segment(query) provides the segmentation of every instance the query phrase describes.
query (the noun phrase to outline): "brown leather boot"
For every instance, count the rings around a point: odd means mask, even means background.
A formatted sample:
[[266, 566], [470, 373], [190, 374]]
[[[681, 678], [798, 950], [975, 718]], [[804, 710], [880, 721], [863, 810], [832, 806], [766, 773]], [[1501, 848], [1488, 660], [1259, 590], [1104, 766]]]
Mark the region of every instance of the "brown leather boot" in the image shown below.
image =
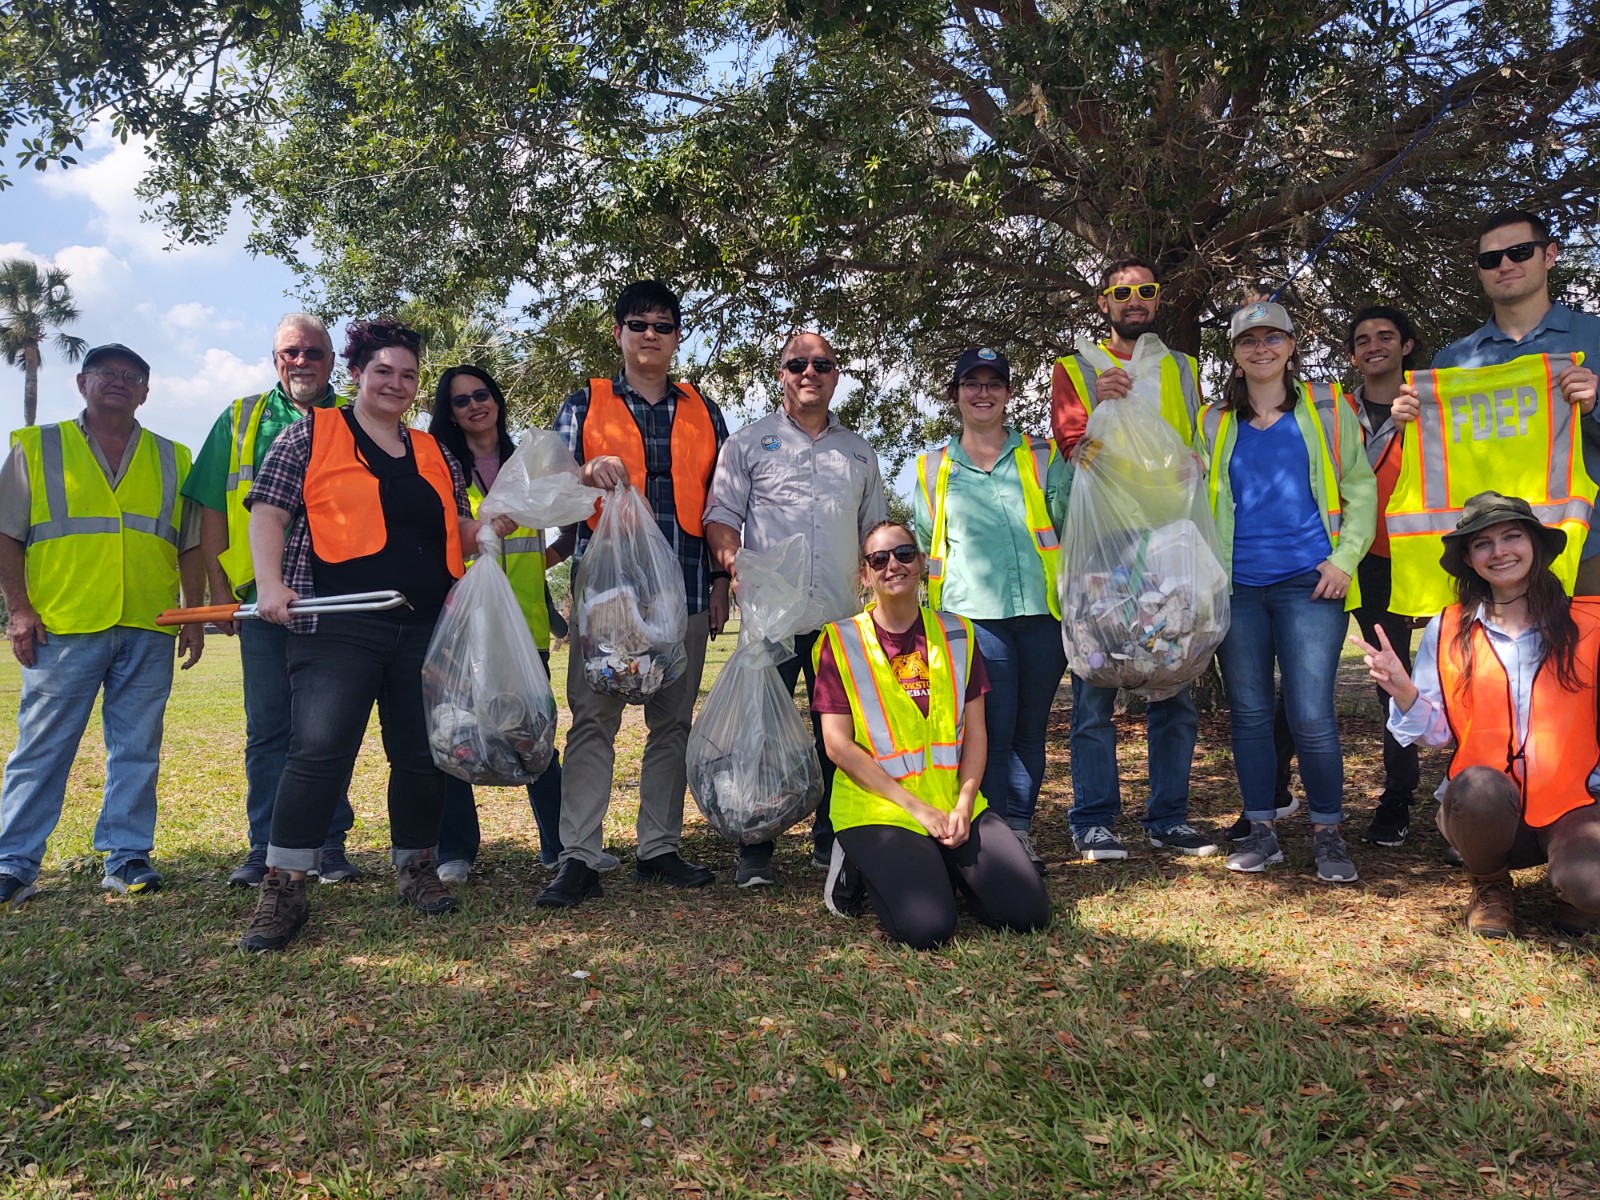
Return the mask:
[[1509, 870], [1503, 870], [1493, 875], [1471, 877], [1473, 891], [1466, 911], [1466, 926], [1473, 935], [1490, 938], [1505, 938], [1511, 936], [1515, 923], [1514, 885]]
[[1563, 900], [1557, 899], [1552, 925], [1556, 932], [1574, 938], [1583, 937], [1594, 932], [1600, 925], [1600, 914], [1589, 913]]

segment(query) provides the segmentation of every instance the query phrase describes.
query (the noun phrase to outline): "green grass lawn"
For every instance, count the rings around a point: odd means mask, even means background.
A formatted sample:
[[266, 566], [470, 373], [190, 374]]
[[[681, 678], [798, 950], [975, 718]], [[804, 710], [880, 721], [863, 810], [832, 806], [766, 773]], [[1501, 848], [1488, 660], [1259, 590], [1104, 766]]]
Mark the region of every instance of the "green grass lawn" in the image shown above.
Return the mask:
[[[486, 845], [460, 914], [430, 921], [400, 909], [387, 868], [381, 753], [370, 738], [355, 774], [353, 848], [368, 880], [314, 891], [312, 925], [286, 954], [246, 958], [235, 946], [255, 899], [222, 881], [243, 850], [242, 714], [236, 644], [212, 637], [202, 666], [179, 677], [168, 713], [157, 860], [169, 887], [151, 898], [105, 896], [90, 845], [105, 757], [91, 726], [37, 899], [0, 922], [4, 1108], [0, 1115], [0, 1194], [22, 1196], [1060, 1197], [1594, 1196], [1600, 1193], [1600, 977], [1595, 950], [1552, 939], [1542, 871], [1523, 873], [1523, 940], [1471, 941], [1459, 929], [1462, 877], [1442, 864], [1430, 803], [1420, 804], [1410, 843], [1390, 852], [1352, 843], [1362, 882], [1343, 890], [1315, 882], [1303, 814], [1284, 824], [1288, 863], [1262, 877], [1230, 876], [1219, 860], [1176, 860], [1138, 849], [1125, 865], [1070, 862], [1065, 709], [1057, 713], [1049, 777], [1036, 831], [1050, 865], [1056, 922], [1044, 937], [994, 936], [967, 922], [948, 950], [919, 955], [885, 944], [870, 922], [831, 918], [798, 834], [779, 847], [780, 886], [746, 893], [731, 885], [732, 854], [691, 811], [684, 852], [720, 870], [715, 886], [691, 893], [634, 883], [629, 868], [642, 722], [626, 718], [607, 842], [625, 858], [601, 899], [558, 914], [531, 905], [545, 879], [522, 792], [480, 789]], [[1355, 839], [1380, 785], [1377, 709], [1352, 666], [1341, 705]], [[1205, 717], [1195, 772], [1195, 815], [1223, 823], [1238, 810], [1223, 719]], [[1143, 796], [1142, 721], [1121, 720], [1125, 796]], [[0, 666], [0, 705], [15, 705], [18, 671]], [[1444, 762], [1430, 755], [1423, 774], [1430, 790]]]

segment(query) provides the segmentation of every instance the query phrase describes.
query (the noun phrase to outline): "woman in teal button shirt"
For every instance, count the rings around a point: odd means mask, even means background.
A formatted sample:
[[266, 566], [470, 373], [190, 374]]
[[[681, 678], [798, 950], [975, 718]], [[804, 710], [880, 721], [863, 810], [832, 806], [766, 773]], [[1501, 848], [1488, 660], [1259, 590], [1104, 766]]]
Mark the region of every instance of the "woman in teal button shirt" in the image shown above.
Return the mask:
[[1010, 394], [1010, 366], [1004, 354], [986, 347], [962, 353], [946, 392], [961, 418], [962, 433], [942, 449], [919, 456], [915, 497], [915, 536], [930, 560], [929, 606], [970, 618], [992, 684], [985, 711], [989, 752], [980, 791], [1020, 837], [1037, 869], [1045, 868], [1029, 836], [1044, 773], [1046, 733], [1051, 707], [1066, 666], [1056, 595], [1058, 541], [1070, 490], [1071, 469], [1048, 439], [1029, 437], [1004, 424]]

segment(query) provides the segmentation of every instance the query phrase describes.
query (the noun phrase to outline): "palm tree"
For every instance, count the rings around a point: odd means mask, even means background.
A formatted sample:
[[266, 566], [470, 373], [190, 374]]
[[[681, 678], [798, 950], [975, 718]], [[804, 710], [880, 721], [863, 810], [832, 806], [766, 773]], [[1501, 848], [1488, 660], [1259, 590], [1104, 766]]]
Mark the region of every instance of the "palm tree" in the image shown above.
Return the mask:
[[75, 322], [80, 315], [67, 285], [68, 273], [55, 267], [42, 272], [32, 260], [11, 259], [0, 265], [0, 349], [9, 365], [20, 366], [25, 375], [24, 420], [29, 427], [37, 422], [38, 372], [42, 361], [41, 346], [53, 334], [54, 345], [70, 363], [81, 359], [87, 347], [84, 340], [64, 332], [61, 327]]

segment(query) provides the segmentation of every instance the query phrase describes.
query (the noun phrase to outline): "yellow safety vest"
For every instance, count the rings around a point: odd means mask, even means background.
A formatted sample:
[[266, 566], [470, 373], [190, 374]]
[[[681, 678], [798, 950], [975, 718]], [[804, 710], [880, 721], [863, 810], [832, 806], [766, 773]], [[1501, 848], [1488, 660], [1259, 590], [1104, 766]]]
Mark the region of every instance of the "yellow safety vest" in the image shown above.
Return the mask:
[[[944, 812], [952, 811], [959, 797], [959, 768], [967, 687], [975, 646], [971, 623], [964, 617], [922, 609], [921, 614], [926, 640], [930, 683], [929, 710], [926, 717], [894, 676], [869, 612], [826, 626], [824, 632], [849, 698], [856, 742], [870, 752], [884, 770], [920, 799]], [[892, 825], [925, 834], [923, 826], [905, 809], [858, 786], [842, 771], [837, 771], [832, 785], [829, 811], [835, 830], [867, 825]], [[973, 819], [989, 806], [980, 792], [974, 804]], [[813, 664], [820, 661], [821, 638], [813, 649]]]
[[[243, 503], [253, 484], [256, 467], [256, 446], [269, 392], [236, 399], [230, 407], [231, 422], [225, 504], [229, 545], [219, 554], [218, 562], [227, 576], [237, 599], [241, 598], [254, 580], [254, 567], [249, 542], [249, 511]], [[337, 396], [333, 406], [343, 407], [347, 400]]]
[[[182, 505], [179, 494], [191, 464], [188, 449], [143, 429], [126, 473], [113, 491], [77, 422], [24, 428], [12, 433], [11, 444], [22, 449], [28, 467], [31, 507], [25, 557], [28, 596], [49, 634], [95, 633], [117, 626], [156, 630], [155, 616], [177, 604], [179, 595], [178, 555]], [[176, 635], [175, 626], [160, 631]]]
[[[1161, 411], [1164, 418], [1178, 433], [1186, 445], [1192, 444], [1194, 436], [1194, 418], [1201, 406], [1197, 377], [1197, 360], [1192, 356], [1169, 350], [1161, 362]], [[1087, 413], [1094, 411], [1094, 383], [1100, 373], [1100, 368], [1086, 356], [1074, 354], [1057, 360], [1067, 373]], [[1109, 343], [1101, 342], [1100, 347], [1110, 354]]]
[[1551, 567], [1571, 594], [1597, 488], [1584, 467], [1578, 415], [1553, 381], [1562, 368], [1582, 362], [1582, 353], [1552, 356], [1528, 355], [1500, 365], [1407, 373], [1418, 392], [1421, 412], [1402, 434], [1400, 473], [1387, 510], [1392, 570], [1391, 610], [1402, 615], [1432, 616], [1456, 601], [1455, 580], [1439, 566], [1443, 535], [1454, 530], [1467, 498], [1488, 489], [1528, 500], [1540, 522], [1566, 530], [1567, 546]]
[[[1024, 500], [1025, 513], [1034, 546], [1043, 571], [1050, 612], [1059, 621], [1060, 615], [1056, 583], [1059, 571], [1060, 543], [1046, 504], [1045, 487], [1048, 470], [1057, 453], [1054, 443], [1048, 440], [1024, 435], [1014, 454]], [[931, 608], [940, 609], [948, 546], [945, 507], [952, 460], [947, 447], [918, 456], [918, 476], [932, 524], [928, 564], [928, 597]]]
[[[1313, 497], [1321, 499], [1323, 523], [1332, 547], [1337, 545], [1340, 537], [1342, 501], [1339, 483], [1343, 458], [1342, 433], [1337, 413], [1340, 403], [1350, 406], [1341, 386], [1335, 382], [1302, 382], [1298, 384], [1301, 393], [1300, 403], [1310, 405], [1318, 418], [1311, 423], [1317, 435], [1318, 453], [1307, 455], [1311, 460], [1311, 489]], [[1201, 414], [1201, 432], [1205, 443], [1210, 449], [1207, 481], [1209, 505], [1214, 517], [1218, 515], [1222, 474], [1227, 470], [1237, 432], [1235, 413], [1210, 403]], [[1359, 579], [1352, 572], [1345, 608], [1348, 612], [1360, 606]]]
[[[545, 596], [545, 537], [542, 531], [519, 527], [503, 541], [502, 564], [538, 649], [548, 650], [550, 641], [549, 616]], [[475, 518], [484, 494], [475, 482], [467, 487], [472, 512]]]

